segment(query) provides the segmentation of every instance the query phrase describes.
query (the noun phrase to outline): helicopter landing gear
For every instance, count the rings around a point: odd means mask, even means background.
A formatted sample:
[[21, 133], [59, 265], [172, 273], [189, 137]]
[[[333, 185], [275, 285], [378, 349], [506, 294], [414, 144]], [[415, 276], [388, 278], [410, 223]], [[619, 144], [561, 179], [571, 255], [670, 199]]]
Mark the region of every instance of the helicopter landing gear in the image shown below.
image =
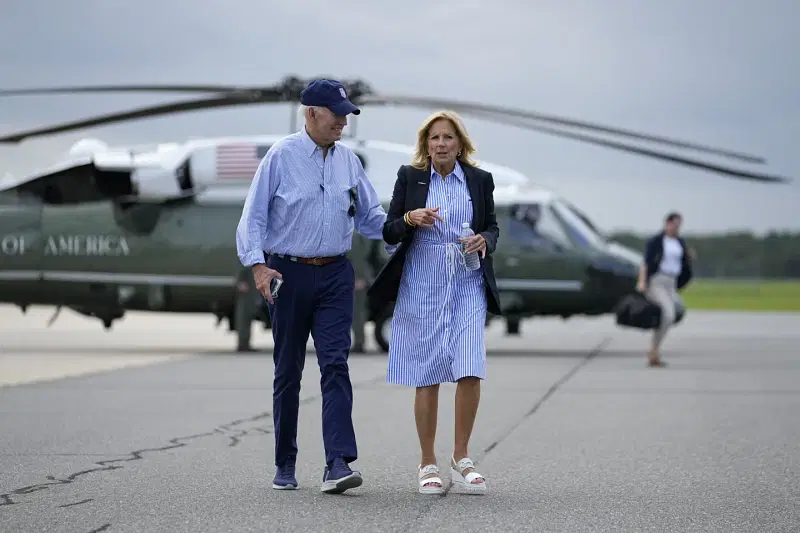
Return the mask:
[[111, 330], [113, 323], [124, 316], [124, 311], [117, 309], [109, 309], [93, 313], [94, 316], [101, 320], [105, 331]]
[[125, 311], [113, 310], [104, 310], [106, 311], [95, 312], [92, 314], [102, 322], [104, 330], [108, 331], [111, 330], [113, 323], [118, 319], [123, 317]]
[[[90, 318], [96, 318], [100, 320], [103, 326], [106, 331], [110, 330], [114, 322], [124, 316], [125, 310], [118, 308], [96, 308], [81, 306], [68, 306], [67, 308], [75, 312]], [[54, 323], [60, 314], [62, 307], [58, 306], [53, 315], [47, 323], [48, 327]]]
[[244, 281], [240, 281], [237, 286], [233, 316], [229, 318], [229, 330], [236, 330], [237, 342], [236, 351], [242, 353], [255, 351], [251, 345], [252, 324], [255, 308], [255, 303], [253, 294], [254, 288], [248, 283]]
[[517, 318], [508, 318], [506, 321], [506, 331], [508, 335], [520, 335], [520, 320]]
[[236, 332], [237, 340], [237, 352], [247, 352], [252, 351], [251, 342], [251, 314], [248, 308], [247, 302], [250, 298], [248, 293], [238, 293], [232, 324]]

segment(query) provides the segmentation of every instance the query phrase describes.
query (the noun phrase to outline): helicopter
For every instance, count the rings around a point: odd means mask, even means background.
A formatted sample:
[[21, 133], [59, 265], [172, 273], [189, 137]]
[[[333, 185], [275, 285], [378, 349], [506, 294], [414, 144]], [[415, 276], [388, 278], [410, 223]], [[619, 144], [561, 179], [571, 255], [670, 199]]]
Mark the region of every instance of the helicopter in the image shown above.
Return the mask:
[[[54, 305], [57, 309], [52, 322], [62, 307], [100, 320], [107, 330], [128, 311], [208, 313], [228, 322], [228, 330], [237, 332], [237, 350], [248, 351], [252, 321], [270, 326], [265, 304], [255, 290], [250, 270], [239, 265], [233, 236], [252, 177], [261, 159], [281, 135], [206, 138], [151, 146], [112, 147], [87, 138], [73, 146], [67, 158], [42, 171], [0, 184], [0, 301], [25, 309], [31, 305]], [[518, 334], [521, 319], [541, 315], [594, 315], [612, 312], [619, 300], [634, 290], [641, 254], [605, 238], [588, 217], [562, 197], [538, 186], [513, 169], [482, 161], [478, 164], [494, 174], [497, 216], [502, 237], [494, 256], [507, 334]], [[763, 158], [635, 132], [514, 109], [452, 100], [377, 94], [364, 80], [342, 80], [352, 101], [358, 106], [389, 105], [449, 109], [504, 124], [599, 145], [733, 177], [769, 183], [788, 182], [786, 177], [763, 175], [556, 128], [552, 124], [602, 132], [723, 156], [753, 163], [764, 163]], [[13, 134], [0, 134], [0, 143], [18, 143], [26, 139], [119, 122], [203, 109], [271, 103], [297, 104], [307, 82], [292, 75], [273, 87], [159, 85], [67, 87], [0, 90], [0, 96], [93, 92], [212, 92], [212, 96], [111, 114]], [[354, 137], [341, 140], [356, 152], [384, 205], [388, 207], [397, 167], [408, 162], [413, 147]], [[392, 303], [370, 301], [368, 317], [374, 323], [375, 341], [385, 353], [391, 337]], [[374, 260], [378, 269], [390, 256], [385, 248]]]

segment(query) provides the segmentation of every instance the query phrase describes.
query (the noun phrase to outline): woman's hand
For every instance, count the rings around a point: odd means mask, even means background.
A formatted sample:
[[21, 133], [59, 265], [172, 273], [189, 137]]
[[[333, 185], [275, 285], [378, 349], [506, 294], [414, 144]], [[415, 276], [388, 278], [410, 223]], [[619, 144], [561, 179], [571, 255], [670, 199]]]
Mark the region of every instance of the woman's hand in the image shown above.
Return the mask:
[[439, 206], [434, 208], [422, 208], [413, 210], [408, 213], [408, 217], [412, 224], [416, 226], [422, 226], [424, 227], [433, 226], [436, 220], [444, 222], [443, 218], [438, 214]]
[[647, 291], [647, 287], [645, 281], [643, 280], [638, 280], [636, 288], [639, 293], [643, 294]]
[[483, 236], [479, 234], [464, 238], [460, 238], [459, 241], [465, 243], [465, 253], [469, 254], [475, 252], [480, 252], [482, 258], [485, 258], [486, 252], [486, 242]]

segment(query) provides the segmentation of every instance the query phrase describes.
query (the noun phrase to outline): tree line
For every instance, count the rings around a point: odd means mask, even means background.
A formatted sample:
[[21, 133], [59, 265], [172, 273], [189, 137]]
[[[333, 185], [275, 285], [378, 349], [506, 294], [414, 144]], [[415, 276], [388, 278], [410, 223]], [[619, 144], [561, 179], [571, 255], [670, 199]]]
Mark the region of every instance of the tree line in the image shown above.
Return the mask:
[[[748, 232], [735, 232], [724, 234], [682, 234], [688, 245], [695, 250], [697, 258], [694, 264], [696, 275], [700, 277], [731, 278], [747, 278], [800, 279], [800, 233], [782, 232], [771, 232], [761, 237]], [[626, 232], [609, 233], [608, 238], [643, 252], [645, 242], [649, 235], [642, 235]]]

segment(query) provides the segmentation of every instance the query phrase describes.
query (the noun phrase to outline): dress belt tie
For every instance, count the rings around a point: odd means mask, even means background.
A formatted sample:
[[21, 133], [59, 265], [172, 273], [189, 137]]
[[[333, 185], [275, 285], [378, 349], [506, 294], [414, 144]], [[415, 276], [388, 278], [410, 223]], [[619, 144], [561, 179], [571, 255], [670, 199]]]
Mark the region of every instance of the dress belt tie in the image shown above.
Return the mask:
[[452, 288], [452, 284], [456, 271], [458, 261], [466, 268], [466, 261], [462, 252], [461, 246], [459, 244], [450, 242], [445, 244], [446, 250], [447, 274], [448, 272], [446, 291], [443, 304], [437, 319], [435, 328], [439, 326], [444, 314], [445, 309], [449, 301]]

